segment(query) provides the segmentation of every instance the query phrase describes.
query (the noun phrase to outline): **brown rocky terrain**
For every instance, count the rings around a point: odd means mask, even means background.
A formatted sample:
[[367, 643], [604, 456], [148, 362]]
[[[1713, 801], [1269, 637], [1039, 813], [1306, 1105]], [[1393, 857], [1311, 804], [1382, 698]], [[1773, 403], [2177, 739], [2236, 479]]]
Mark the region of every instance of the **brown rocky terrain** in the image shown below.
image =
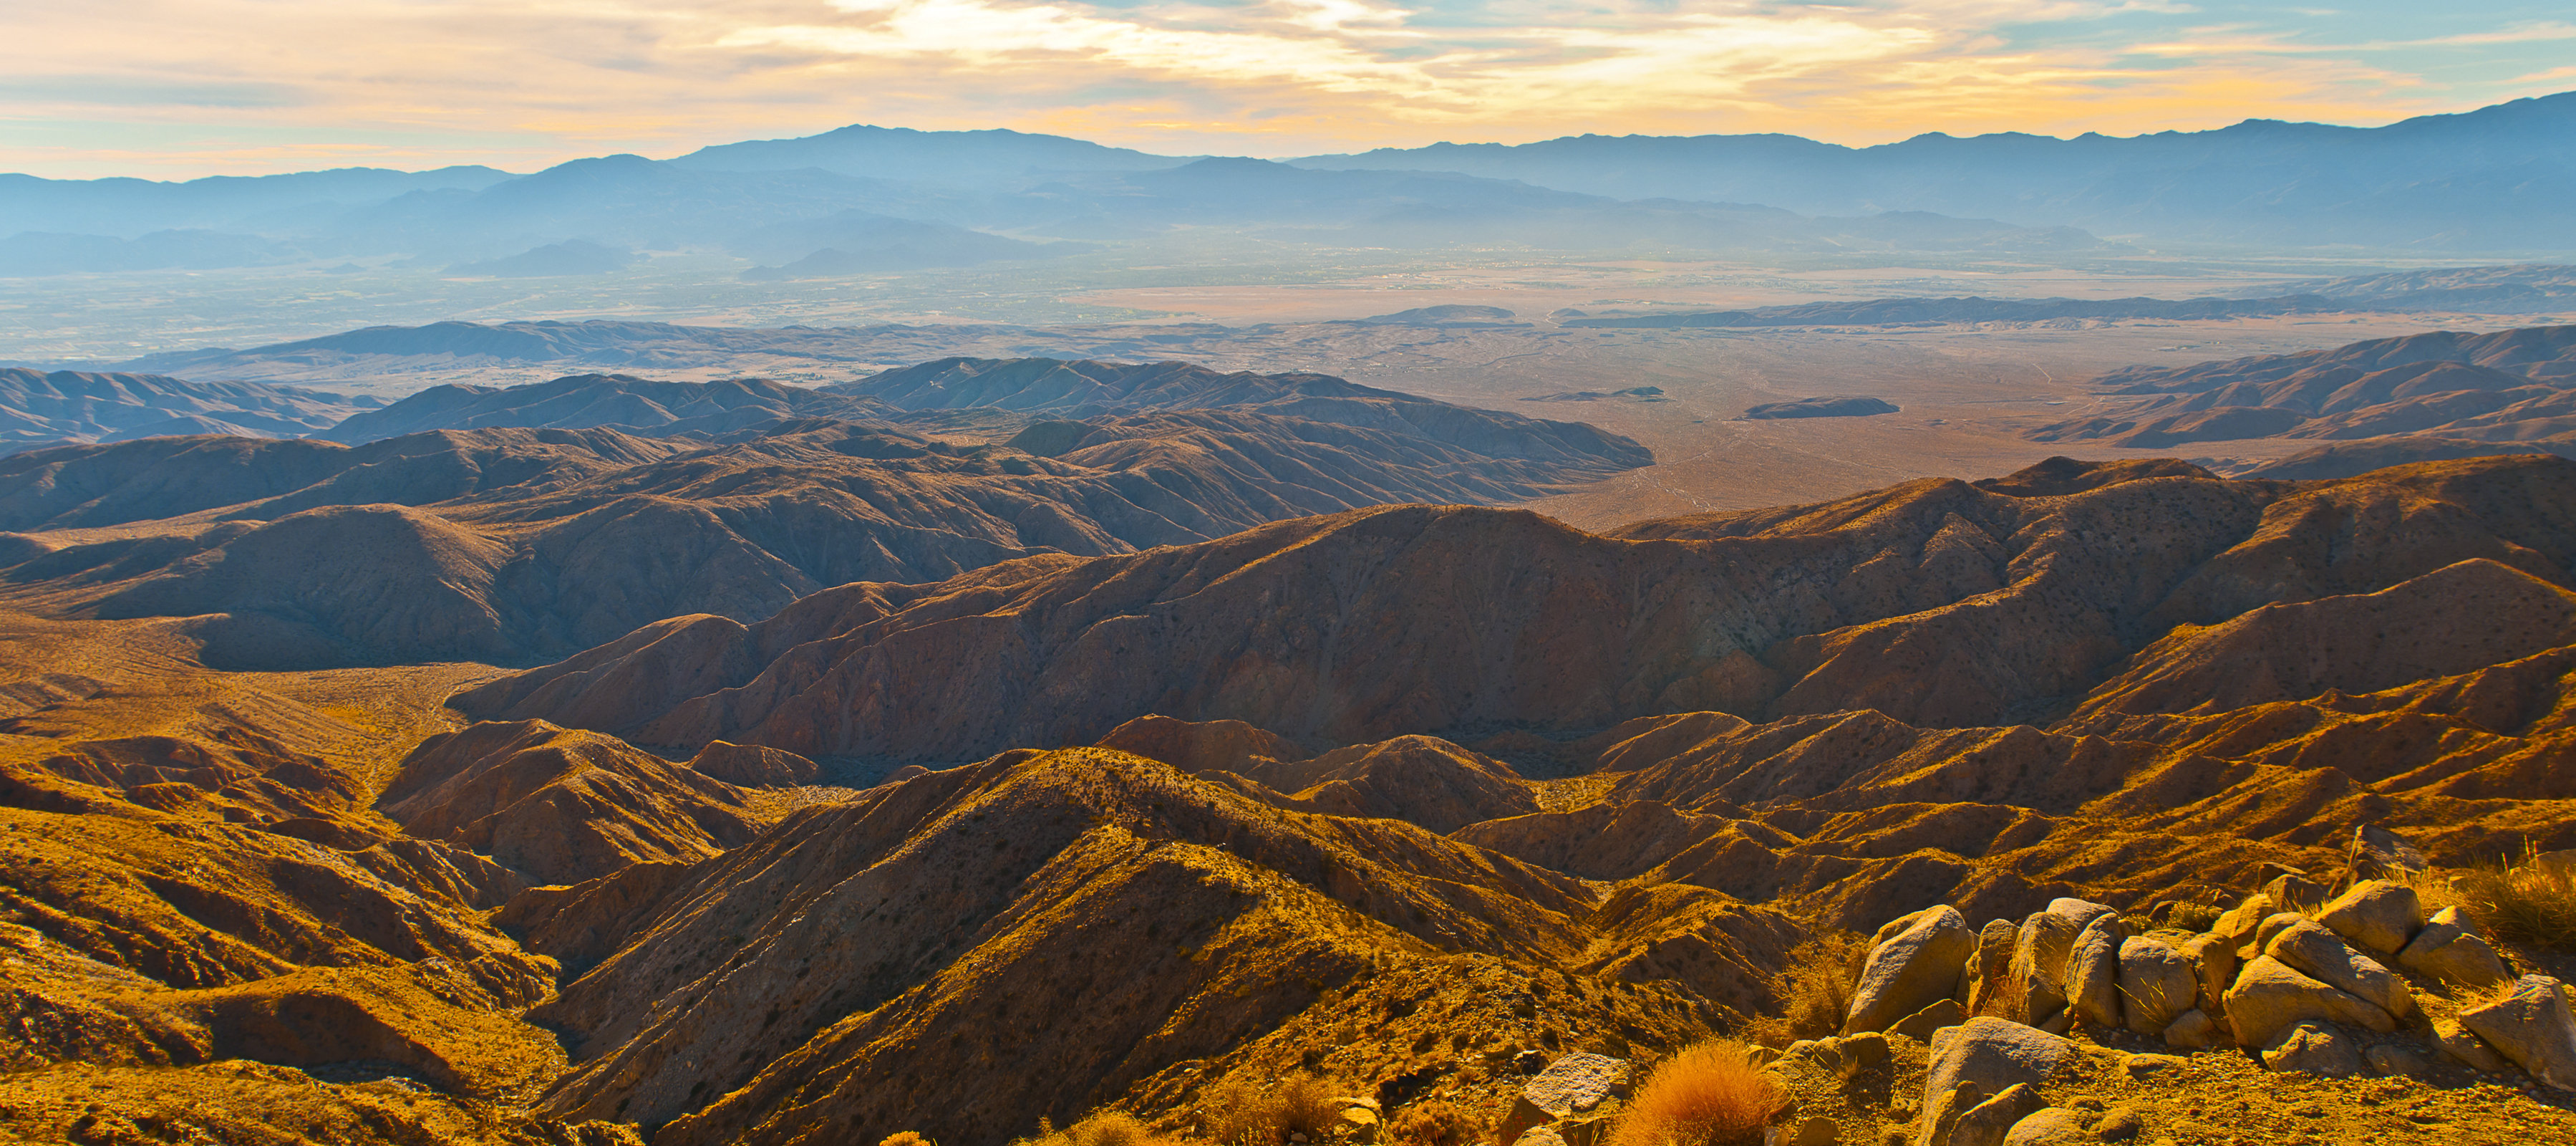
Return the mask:
[[[203, 622], [0, 617], [0, 905], [9, 942], [0, 1131], [38, 1141], [182, 1142], [266, 1132], [318, 1141], [865, 1143], [914, 1130], [947, 1146], [992, 1146], [1108, 1108], [1208, 1144], [1598, 1146], [1627, 1099], [1558, 1100], [1586, 1051], [1641, 1070], [1714, 1033], [1767, 1039], [1790, 1141], [2032, 1141], [2549, 1141], [2576, 1128], [2576, 1060], [2551, 1057], [2567, 955], [2485, 913], [2473, 868], [2575, 847], [2576, 461], [2533, 455], [2426, 462], [2331, 481], [2225, 481], [2184, 463], [2051, 463], [1989, 482], [1923, 481], [1827, 504], [1677, 518], [1591, 535], [1516, 510], [1410, 506], [1345, 512], [1142, 553], [1021, 557], [927, 584], [866, 583], [806, 594], [764, 622], [672, 616], [541, 670], [458, 665], [257, 673], [208, 670]], [[1294, 1096], [1323, 1113], [1229, 1118]], [[1819, 985], [1843, 992], [1813, 1027]]]
[[2097, 441], [2108, 445], [2162, 449], [2190, 442], [2276, 437], [2340, 441], [2406, 435], [2494, 443], [2576, 441], [2576, 400], [2568, 392], [2576, 380], [2576, 327], [2534, 327], [2475, 335], [2444, 331], [2354, 343], [2334, 350], [2261, 356], [2169, 368], [2129, 367], [2094, 380], [2102, 394], [2137, 398], [2116, 411], [2043, 426], [2028, 435], [2040, 442]]
[[154, 436], [209, 434], [292, 437], [325, 429], [361, 411], [361, 405], [337, 394], [251, 382], [193, 381], [153, 374], [59, 370], [46, 373], [21, 367], [0, 368], [0, 452], [64, 442], [112, 442]]
[[[466, 658], [518, 663], [593, 646], [665, 617], [704, 612], [753, 623], [817, 589], [856, 582], [926, 582], [1030, 554], [1100, 555], [1206, 540], [1264, 522], [1398, 501], [1505, 504], [1648, 461], [1643, 449], [1585, 426], [1465, 410], [1312, 376], [1292, 376], [1295, 387], [1326, 393], [1259, 405], [1054, 420], [1019, 428], [1007, 443], [957, 444], [878, 422], [784, 414], [888, 408], [859, 398], [759, 383], [654, 383], [589, 377], [507, 391], [432, 390], [373, 414], [384, 427], [542, 417], [555, 428], [437, 428], [345, 448], [320, 442], [187, 437], [31, 451], [0, 464], [2, 599], [55, 616], [197, 617], [209, 664], [262, 668]], [[1258, 390], [1274, 377], [1176, 372]]]
[[358, 413], [314, 436], [353, 445], [433, 431], [496, 428], [573, 429], [607, 427], [654, 438], [689, 433], [722, 434], [784, 419], [810, 418], [871, 419], [892, 412], [882, 404], [759, 379], [731, 379], [713, 382], [657, 382], [630, 375], [571, 375], [540, 384], [506, 387], [447, 385], [428, 388], [381, 409]]
[[[2012, 492], [1932, 479], [1825, 505], [1668, 519], [1592, 536], [1525, 512], [1454, 507], [1394, 507], [1278, 523], [1205, 544], [1082, 561], [1006, 561], [937, 585], [849, 586], [817, 594], [706, 651], [656, 642], [509, 677], [460, 695], [458, 706], [485, 718], [570, 720], [570, 711], [617, 711], [607, 731], [657, 745], [751, 740], [802, 753], [930, 761], [974, 758], [1017, 745], [1092, 742], [1137, 715], [1241, 720], [1302, 741], [1351, 744], [1419, 730], [1470, 736], [1508, 726], [1571, 732], [1661, 712], [1713, 710], [1758, 720], [1868, 708], [1920, 726], [1972, 726], [2061, 714], [2176, 626], [2215, 624], [2264, 606], [2380, 591], [2476, 556], [2558, 584], [2576, 553], [2568, 506], [2576, 463], [2537, 455], [2432, 464], [2310, 485], [2183, 476], [2141, 478], [2060, 495], [2025, 480]], [[637, 676], [714, 682], [695, 696], [591, 698], [583, 682]], [[2329, 685], [2378, 687], [2367, 673]]]

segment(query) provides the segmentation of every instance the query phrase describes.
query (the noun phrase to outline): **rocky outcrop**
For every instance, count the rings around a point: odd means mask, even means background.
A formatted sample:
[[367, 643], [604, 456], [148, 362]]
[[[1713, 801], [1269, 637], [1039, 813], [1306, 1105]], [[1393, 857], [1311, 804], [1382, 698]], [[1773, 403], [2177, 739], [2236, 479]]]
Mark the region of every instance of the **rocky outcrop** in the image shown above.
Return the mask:
[[2438, 910], [2418, 933], [2396, 955], [2398, 965], [2408, 971], [2453, 984], [2473, 988], [2496, 987], [2514, 978], [2491, 946], [2471, 929], [2456, 905]]
[[2526, 975], [2515, 982], [2510, 990], [2478, 1006], [2464, 1008], [2457, 1014], [2460, 1025], [2540, 1082], [2563, 1091], [2576, 1089], [2576, 1015], [2572, 1015], [2567, 994], [2559, 980], [2541, 975]]
[[[2000, 1142], [2012, 1125], [2044, 1105], [2035, 1091], [2075, 1048], [2063, 1038], [1995, 1017], [1979, 1017], [1935, 1034], [1920, 1108], [1924, 1113], [1915, 1146], [1935, 1146], [1959, 1141], [1953, 1135], [1970, 1113], [2020, 1087], [2021, 1095], [1969, 1123], [1982, 1135], [1990, 1128], [1993, 1142]], [[2009, 1118], [2001, 1117], [2007, 1109], [2015, 1110]]]
[[2291, 922], [2262, 944], [2265, 955], [2293, 969], [2368, 1002], [2401, 1021], [2416, 1013], [2412, 995], [2403, 980], [2385, 967], [2347, 945], [2328, 928], [2300, 918]]

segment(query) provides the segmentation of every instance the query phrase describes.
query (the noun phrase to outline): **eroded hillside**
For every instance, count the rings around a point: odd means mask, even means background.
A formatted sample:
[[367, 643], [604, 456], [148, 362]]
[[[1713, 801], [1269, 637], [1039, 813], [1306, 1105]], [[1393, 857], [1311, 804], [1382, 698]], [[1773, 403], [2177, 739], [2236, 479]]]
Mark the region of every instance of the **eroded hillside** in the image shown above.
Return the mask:
[[[869, 1143], [912, 1129], [949, 1146], [988, 1146], [1115, 1107], [1167, 1132], [1213, 1142], [1213, 1110], [1311, 1073], [1370, 1115], [1332, 1134], [1427, 1146], [1491, 1138], [1536, 1068], [1578, 1050], [1649, 1064], [1711, 1033], [1789, 1030], [1820, 941], [1893, 938], [1946, 904], [1969, 927], [2087, 905], [2186, 934], [2290, 872], [2349, 882], [2356, 835], [2411, 844], [2426, 881], [2504, 856], [2576, 847], [2574, 462], [2538, 456], [2432, 462], [2330, 482], [2223, 481], [2184, 464], [2054, 464], [1989, 482], [1921, 482], [1827, 505], [1657, 521], [1600, 537], [1515, 511], [1405, 506], [1304, 519], [1154, 552], [1008, 560], [937, 583], [855, 585], [808, 594], [759, 624], [680, 615], [536, 671], [463, 665], [262, 673], [207, 670], [203, 621], [4, 618], [9, 723], [0, 742], [0, 887], [12, 951], [0, 1129], [39, 1141], [191, 1141], [265, 1124], [318, 1142]], [[2390, 1067], [2344, 1090], [2266, 1072], [2261, 1047], [2173, 1047], [2078, 1019], [2080, 1046], [2175, 1052], [2179, 1067], [2091, 1056], [2050, 1091], [2108, 1127], [2101, 1097], [2135, 1102], [2126, 1134], [2217, 1141], [2218, 1108], [2292, 1086], [2336, 1135], [2377, 1133], [2364, 1094], [2474, 1139], [2574, 1127], [2558, 1091], [2509, 1106], [2489, 1092], [2524, 1068]], [[1923, 1030], [1899, 1024], [1879, 1042], [1802, 1043], [1773, 1074], [1850, 1143], [1887, 1126], [1936, 1138]], [[2565, 955], [2496, 936], [2510, 971], [2566, 974]], [[2365, 1037], [2441, 1061], [2436, 1030], [2394, 1024]], [[2425, 1023], [2477, 1004], [2428, 992]]]
[[[706, 612], [751, 623], [825, 587], [861, 582], [924, 583], [1029, 555], [1095, 556], [1203, 541], [1271, 521], [1396, 502], [1507, 504], [1650, 462], [1642, 447], [1584, 425], [1467, 409], [1311, 375], [1224, 374], [1170, 362], [1158, 368], [1027, 360], [997, 364], [1026, 373], [1153, 378], [1163, 410], [1107, 413], [1097, 401], [1033, 422], [1002, 408], [906, 414], [873, 399], [762, 383], [662, 383], [599, 375], [501, 391], [445, 386], [346, 421], [334, 434], [363, 444], [198, 436], [30, 451], [0, 462], [0, 601], [51, 616], [105, 618], [196, 617], [208, 664], [265, 669], [469, 659], [522, 664], [595, 646], [665, 617]], [[1000, 440], [980, 441], [960, 428], [990, 416]]]

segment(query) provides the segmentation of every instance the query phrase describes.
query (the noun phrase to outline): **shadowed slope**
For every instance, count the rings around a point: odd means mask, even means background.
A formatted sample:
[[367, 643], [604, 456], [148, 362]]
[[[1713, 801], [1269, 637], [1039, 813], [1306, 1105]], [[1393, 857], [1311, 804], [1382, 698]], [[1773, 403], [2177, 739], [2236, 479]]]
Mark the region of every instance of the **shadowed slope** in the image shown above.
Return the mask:
[[[2467, 558], [2486, 557], [2556, 584], [2576, 554], [2576, 463], [2537, 456], [2426, 464], [2315, 486], [2147, 476], [2061, 496], [2019, 497], [1936, 479], [1821, 505], [1650, 522], [1602, 538], [1513, 511], [1405, 506], [1281, 523], [1201, 545], [1075, 562], [1006, 563], [936, 585], [846, 587], [818, 595], [700, 655], [740, 670], [719, 687], [648, 717], [602, 727], [649, 743], [760, 742], [802, 753], [960, 760], [1014, 745], [1091, 742], [1138, 714], [1244, 721], [1303, 741], [1340, 742], [1509, 724], [1561, 729], [1601, 728], [1633, 716], [1708, 708], [1759, 717], [1869, 708], [1927, 727], [1989, 724], [2067, 704], [2178, 624], [2211, 624], [2273, 602], [2377, 590]], [[593, 657], [581, 669], [539, 669], [459, 695], [458, 705], [483, 717], [559, 719], [576, 710], [634, 718], [647, 711], [575, 681], [607, 678]], [[613, 675], [706, 678], [643, 645]]]

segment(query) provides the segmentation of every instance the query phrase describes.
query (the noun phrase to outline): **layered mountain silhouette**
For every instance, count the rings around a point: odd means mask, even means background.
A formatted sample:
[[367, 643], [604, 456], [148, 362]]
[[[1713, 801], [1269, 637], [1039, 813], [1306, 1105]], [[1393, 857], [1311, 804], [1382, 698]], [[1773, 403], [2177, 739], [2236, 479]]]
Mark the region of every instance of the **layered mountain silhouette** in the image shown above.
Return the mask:
[[1896, 209], [2080, 227], [2106, 235], [2142, 234], [2268, 245], [2350, 242], [2472, 250], [2567, 249], [2576, 243], [2576, 226], [2559, 207], [2571, 194], [2576, 93], [2564, 93], [2449, 115], [2422, 116], [2375, 129], [2253, 119], [2219, 130], [2112, 137], [2089, 133], [2070, 140], [2010, 132], [1962, 139], [1937, 132], [1878, 147], [1848, 148], [1785, 135], [1670, 137], [1584, 135], [1520, 145], [1446, 144], [1296, 160], [1307, 167], [1452, 171], [1627, 199], [1670, 198], [1762, 202], [1820, 214]]
[[[1280, 519], [1395, 502], [1506, 504], [1652, 462], [1642, 446], [1587, 426], [1456, 407], [1317, 375], [1226, 374], [1181, 364], [950, 360], [827, 391], [756, 382], [673, 383], [590, 375], [517, 388], [437, 387], [343, 423], [328, 435], [356, 445], [196, 436], [28, 451], [0, 463], [0, 527], [12, 528], [5, 595], [22, 607], [103, 617], [198, 616], [207, 662], [234, 667], [563, 656], [669, 616], [711, 612], [748, 624], [829, 585], [930, 582], [1001, 561], [1044, 554], [1098, 555], [1201, 541]], [[962, 446], [903, 428], [901, 419], [950, 420], [968, 406], [1004, 419], [1008, 442]], [[1065, 378], [1102, 391], [1070, 403], [1042, 400]], [[972, 375], [1004, 389], [968, 396], [941, 384]]]
[[[864, 274], [1070, 253], [1060, 241], [1129, 241], [1211, 226], [1306, 246], [1429, 247], [1502, 244], [1560, 250], [1646, 248], [1744, 252], [1973, 251], [2039, 256], [2106, 249], [2102, 235], [2243, 245], [2554, 253], [2576, 248], [2562, 204], [2573, 193], [2567, 124], [2576, 92], [2366, 129], [2253, 120], [2215, 131], [2062, 139], [2011, 133], [1960, 139], [1937, 133], [1857, 150], [1791, 136], [1573, 137], [1522, 145], [1456, 144], [1292, 160], [1158, 157], [1059, 137], [1002, 131], [924, 132], [856, 125], [810, 138], [718, 144], [668, 162], [622, 154], [582, 159], [523, 176], [472, 166], [417, 173], [356, 169], [170, 183], [0, 176], [0, 274], [30, 275], [180, 267], [243, 267], [316, 257], [398, 255], [495, 274], [567, 274], [566, 243], [625, 249], [724, 251], [755, 260], [757, 280]], [[2454, 280], [2408, 288], [2394, 281], [2365, 286], [2390, 307], [2445, 306], [2535, 314], [2553, 308], [2558, 286]]]
[[2090, 416], [2045, 426], [2029, 436], [2045, 442], [2100, 440], [2108, 444], [2155, 448], [2196, 441], [2270, 437], [2346, 440], [2401, 435], [2495, 442], [2574, 440], [2576, 404], [2576, 327], [2528, 327], [2482, 334], [2444, 331], [2354, 343], [2340, 348], [2163, 368], [2131, 367], [2098, 377], [2094, 383], [2108, 396], [2137, 398], [2114, 414]]
[[895, 412], [881, 403], [754, 379], [701, 383], [656, 382], [628, 375], [578, 375], [539, 384], [510, 387], [445, 385], [420, 391], [379, 409], [357, 414], [315, 436], [354, 445], [413, 433], [491, 428], [608, 428], [652, 436], [726, 432], [788, 419], [821, 418], [867, 419]]
[[361, 403], [336, 394], [247, 382], [198, 382], [158, 375], [75, 371], [41, 372], [23, 368], [0, 368], [0, 452], [63, 442], [111, 442], [151, 436], [221, 434], [275, 437], [298, 436], [327, 429], [362, 409]]
[[1850, 303], [1822, 302], [1728, 311], [1631, 315], [1560, 314], [1560, 325], [1579, 328], [1673, 329], [1829, 325], [1901, 325], [1983, 322], [2041, 322], [2063, 319], [2115, 320], [2145, 318], [2187, 320], [2330, 312], [2349, 308], [2347, 304], [2319, 293], [2260, 299], [2199, 299], [2171, 300], [2137, 297], [2112, 300], [1944, 298], [1889, 298]]

